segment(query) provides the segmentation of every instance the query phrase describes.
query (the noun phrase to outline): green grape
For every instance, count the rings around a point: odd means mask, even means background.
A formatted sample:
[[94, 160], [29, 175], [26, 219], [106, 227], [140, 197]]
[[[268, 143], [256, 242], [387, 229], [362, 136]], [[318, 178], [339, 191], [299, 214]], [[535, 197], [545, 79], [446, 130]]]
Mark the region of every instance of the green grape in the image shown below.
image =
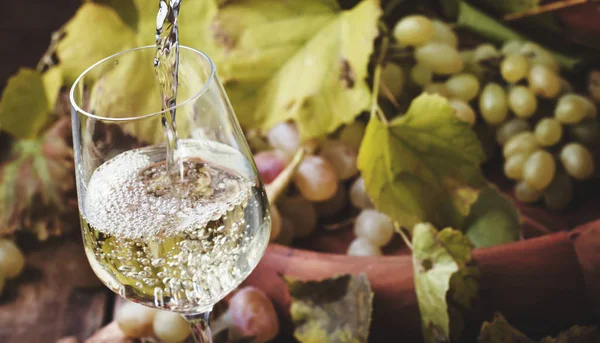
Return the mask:
[[458, 99], [450, 99], [449, 102], [450, 106], [455, 110], [455, 114], [458, 119], [466, 123], [471, 127], [475, 124], [476, 120], [476, 115], [474, 111], [468, 103], [462, 100]]
[[119, 307], [116, 312], [115, 319], [119, 327], [127, 337], [140, 338], [152, 335], [154, 317], [158, 310], [128, 301], [126, 303]]
[[432, 39], [434, 35], [434, 25], [430, 19], [421, 15], [411, 15], [405, 17], [396, 24], [393, 31], [394, 38], [402, 45], [413, 46], [417, 46], [425, 43]]
[[394, 227], [391, 219], [384, 214], [372, 209], [363, 209], [356, 219], [354, 226], [354, 232], [356, 236], [364, 238], [372, 242], [376, 247], [382, 247], [388, 244], [394, 236]]
[[560, 97], [557, 103], [555, 108], [554, 115], [561, 123], [568, 124], [576, 124], [582, 121], [589, 114], [586, 112], [590, 111], [590, 107], [586, 104], [587, 100], [583, 97], [575, 94], [567, 94]]
[[539, 148], [539, 144], [536, 139], [534, 134], [528, 131], [524, 131], [511, 137], [506, 143], [503, 148], [503, 154], [505, 158], [518, 154], [529, 154], [533, 152]]
[[542, 191], [548, 186], [554, 177], [556, 169], [556, 164], [552, 155], [548, 152], [544, 150], [537, 150], [529, 156], [523, 167], [523, 180], [529, 185], [535, 189]]
[[443, 22], [438, 20], [433, 20], [433, 26], [434, 32], [432, 40], [438, 42], [446, 44], [454, 48], [458, 48], [458, 38], [450, 26]]
[[558, 73], [560, 72], [560, 66], [558, 63], [550, 53], [544, 50], [542, 50], [539, 54], [531, 58], [530, 59], [530, 63], [533, 65], [542, 65], [555, 72]]
[[419, 47], [415, 51], [415, 58], [419, 64], [420, 63], [433, 72], [437, 74], [446, 75], [458, 73], [463, 69], [463, 63], [460, 55], [457, 49], [445, 44], [437, 42], [431, 42]]
[[414, 83], [422, 87], [430, 83], [432, 79], [433, 73], [426, 67], [422, 64], [418, 63], [411, 68], [411, 78]]
[[367, 239], [362, 237], [358, 237], [353, 240], [349, 246], [347, 251], [347, 255], [352, 256], [381, 256], [382, 254], [381, 249]]
[[508, 114], [508, 107], [506, 94], [503, 88], [499, 85], [495, 83], [488, 83], [482, 91], [479, 100], [479, 110], [484, 120], [491, 125], [497, 125], [502, 123], [506, 118]]
[[400, 66], [394, 63], [387, 63], [383, 69], [381, 75], [381, 81], [390, 91], [392, 95], [396, 98], [400, 97], [403, 91], [404, 87], [405, 80], [404, 71]]
[[445, 84], [443, 83], [439, 83], [435, 82], [426, 85], [423, 90], [424, 93], [435, 94], [448, 98], [450, 95]]
[[501, 49], [501, 53], [506, 56], [507, 56], [520, 53], [520, 50], [523, 44], [524, 43], [518, 40], [509, 40], [511, 41], [506, 41], [503, 45]]
[[519, 52], [522, 55], [528, 58], [530, 58], [534, 56], [544, 49], [536, 43], [527, 41], [522, 43]]
[[523, 180], [523, 167], [529, 156], [528, 154], [517, 154], [511, 156], [505, 161], [504, 168], [504, 173], [507, 178], [515, 180]]
[[567, 127], [568, 132], [570, 138], [579, 143], [589, 146], [596, 146], [600, 145], [600, 122], [596, 120], [592, 119], [588, 119], [583, 121], [578, 124]]
[[522, 181], [516, 184], [515, 191], [515, 195], [518, 200], [524, 203], [534, 203], [541, 199], [543, 193], [533, 188], [525, 182]]
[[553, 118], [544, 118], [537, 123], [534, 131], [536, 138], [538, 142], [541, 146], [551, 146], [557, 143], [561, 140], [563, 131], [561, 123], [557, 120]]
[[339, 180], [346, 180], [352, 177], [358, 173], [357, 163], [358, 151], [338, 140], [327, 140], [322, 146], [319, 155], [329, 162], [332, 165]]
[[501, 74], [505, 81], [511, 83], [515, 83], [526, 77], [528, 73], [529, 67], [528, 62], [526, 58], [520, 55], [509, 55], [502, 61], [500, 69], [501, 69]]
[[517, 117], [524, 118], [528, 118], [532, 116], [537, 109], [538, 104], [537, 99], [535, 95], [532, 90], [524, 86], [515, 86], [510, 89], [508, 97], [508, 105], [512, 112], [514, 112]]
[[0, 239], [0, 270], [7, 279], [12, 279], [20, 275], [24, 268], [25, 264], [25, 258], [23, 254], [16, 244], [12, 240], [4, 239]]
[[191, 333], [189, 325], [183, 318], [181, 315], [175, 312], [159, 311], [154, 316], [153, 324], [154, 332], [158, 338], [167, 343], [178, 343], [184, 341]]
[[464, 49], [466, 50], [460, 50], [460, 52], [459, 52], [464, 65], [473, 64], [475, 64], [474, 58], [475, 54], [474, 55], [474, 50]]
[[535, 65], [530, 68], [528, 76], [528, 80], [529, 86], [535, 94], [543, 97], [549, 99], [555, 98], [560, 93], [561, 87], [561, 83], [560, 78], [557, 73], [550, 69], [542, 65]]
[[496, 132], [496, 140], [498, 144], [502, 146], [512, 137], [522, 132], [530, 130], [530, 126], [528, 122], [522, 119], [518, 118], [514, 118], [504, 123], [500, 126]]
[[358, 150], [362, 142], [363, 137], [366, 129], [366, 125], [361, 121], [355, 121], [349, 124], [348, 124], [341, 129], [338, 139], [342, 142], [351, 147]]
[[350, 189], [350, 200], [352, 204], [355, 208], [362, 209], [373, 208], [373, 205], [365, 190], [365, 186], [363, 177], [359, 177], [352, 185]]
[[473, 50], [464, 50], [460, 52], [461, 58], [463, 62], [464, 68], [463, 72], [467, 72], [475, 75], [478, 79], [482, 80], [486, 78], [489, 72], [484, 66], [474, 60], [475, 55]]
[[573, 197], [573, 183], [571, 178], [565, 172], [561, 171], [557, 171], [556, 175], [552, 181], [545, 190], [543, 195], [545, 204], [547, 208], [554, 210], [560, 210], [566, 208], [572, 199]]
[[473, 58], [476, 63], [480, 63], [483, 61], [492, 59], [496, 59], [500, 57], [500, 54], [496, 48], [491, 44], [485, 43], [486, 44], [481, 44], [474, 49], [474, 53]]
[[590, 178], [593, 174], [594, 170], [594, 163], [592, 155], [583, 145], [576, 143], [569, 143], [563, 147], [560, 153], [560, 160], [567, 173], [576, 179], [583, 180]]
[[546, 50], [537, 44], [532, 42], [525, 42], [522, 46], [519, 53], [529, 59], [531, 65], [539, 65], [544, 66], [557, 73], [558, 73], [560, 68], [558, 64], [552, 55]]
[[322, 157], [311, 155], [305, 157], [299, 166], [293, 178], [293, 182], [303, 196], [310, 201], [324, 201], [330, 199], [336, 192], [338, 188], [338, 178], [336, 169], [332, 163]]
[[589, 98], [581, 96], [583, 104], [584, 102], [586, 117], [589, 118], [594, 118], [594, 120], [597, 116], [597, 107], [595, 103], [591, 100]]
[[466, 73], [462, 73], [451, 76], [446, 82], [446, 87], [450, 95], [451, 96], [467, 102], [472, 100], [476, 97], [478, 93], [480, 88], [480, 84], [478, 79], [474, 75]]

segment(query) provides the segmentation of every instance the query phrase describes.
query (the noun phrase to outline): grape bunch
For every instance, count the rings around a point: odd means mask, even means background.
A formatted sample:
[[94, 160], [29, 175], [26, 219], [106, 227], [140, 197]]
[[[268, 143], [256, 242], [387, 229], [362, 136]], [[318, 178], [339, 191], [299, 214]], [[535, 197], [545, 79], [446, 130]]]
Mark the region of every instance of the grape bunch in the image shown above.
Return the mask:
[[13, 279], [19, 276], [22, 272], [25, 266], [25, 257], [17, 245], [11, 240], [4, 238], [0, 238], [0, 295], [4, 288], [6, 280]]
[[[279, 332], [279, 321], [271, 300], [261, 291], [253, 287], [248, 286], [240, 289], [230, 298], [227, 310], [211, 323], [212, 334], [219, 334], [222, 330], [227, 329], [229, 337], [233, 340], [240, 339], [244, 337], [253, 337], [255, 342], [262, 343], [273, 340]], [[190, 327], [180, 314], [173, 312], [163, 311], [130, 302], [126, 302], [116, 313], [116, 320], [119, 327], [127, 337], [140, 338], [155, 336], [161, 341], [167, 343], [175, 343], [184, 342], [191, 334]]]
[[443, 22], [420, 15], [412, 15], [402, 18], [394, 27], [393, 34], [396, 44], [409, 53], [411, 58], [387, 62], [382, 71], [382, 85], [392, 92], [395, 101], [408, 94], [409, 98], [421, 92], [435, 93], [447, 98], [458, 119], [479, 130], [492, 134], [497, 144], [502, 147], [504, 162], [504, 175], [516, 182], [515, 195], [518, 200], [525, 203], [543, 202], [547, 208], [556, 210], [565, 208], [573, 198], [573, 182], [590, 179], [594, 176], [596, 159], [600, 150], [600, 125], [598, 121], [596, 104], [588, 97], [575, 93], [571, 84], [560, 75], [560, 66], [551, 53], [534, 42], [508, 41], [499, 50], [492, 44], [483, 43], [471, 49], [459, 49], [458, 35]]
[[[267, 133], [267, 146], [261, 143], [254, 157], [259, 172], [264, 183], [269, 184], [281, 173], [301, 146], [308, 146], [310, 152], [300, 163], [292, 179], [289, 189], [271, 208], [271, 220], [272, 224], [271, 239], [280, 244], [289, 245], [296, 239], [306, 238], [313, 234], [319, 225], [341, 214], [356, 213], [354, 224], [355, 238], [348, 248], [348, 255], [367, 256], [381, 255], [381, 248], [391, 241], [394, 231], [392, 221], [385, 215], [375, 210], [365, 190], [364, 181], [360, 176], [357, 166], [358, 151], [366, 126], [362, 121], [358, 120], [350, 124], [344, 126], [337, 132], [323, 139], [302, 143], [295, 124], [291, 122], [283, 122], [276, 125]], [[324, 229], [335, 230], [345, 225], [321, 225]]]

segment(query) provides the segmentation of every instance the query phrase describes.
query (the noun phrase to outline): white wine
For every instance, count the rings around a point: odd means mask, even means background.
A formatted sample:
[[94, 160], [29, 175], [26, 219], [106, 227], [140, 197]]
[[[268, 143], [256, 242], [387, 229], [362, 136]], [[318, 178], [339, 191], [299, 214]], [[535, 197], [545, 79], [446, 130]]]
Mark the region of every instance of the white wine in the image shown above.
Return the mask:
[[86, 186], [80, 185], [81, 196], [80, 212], [86, 253], [96, 274], [111, 289], [127, 299], [151, 306], [184, 313], [197, 313], [210, 310], [211, 306], [230, 292], [249, 275], [260, 259], [269, 240], [270, 219], [267, 209], [266, 197], [259, 182], [253, 176], [253, 166], [240, 152], [224, 144], [190, 139], [180, 140], [178, 150], [183, 178], [174, 184], [166, 171], [166, 146], [150, 147], [125, 152], [104, 163], [94, 172]]

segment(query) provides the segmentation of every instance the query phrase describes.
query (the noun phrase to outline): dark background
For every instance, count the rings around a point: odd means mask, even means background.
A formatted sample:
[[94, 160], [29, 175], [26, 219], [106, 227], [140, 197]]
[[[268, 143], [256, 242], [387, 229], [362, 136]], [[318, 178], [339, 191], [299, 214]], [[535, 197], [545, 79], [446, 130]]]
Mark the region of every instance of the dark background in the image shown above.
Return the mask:
[[9, 77], [16, 72], [22, 66], [35, 67], [50, 43], [51, 34], [72, 17], [83, 0], [0, 0], [0, 54], [1, 58], [0, 69], [0, 89], [4, 88]]

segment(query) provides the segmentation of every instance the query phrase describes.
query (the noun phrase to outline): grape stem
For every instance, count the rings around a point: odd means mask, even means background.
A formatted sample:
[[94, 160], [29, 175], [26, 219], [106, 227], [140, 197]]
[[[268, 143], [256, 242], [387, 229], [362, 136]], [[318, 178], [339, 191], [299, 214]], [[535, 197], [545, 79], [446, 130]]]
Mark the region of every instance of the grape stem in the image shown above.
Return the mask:
[[389, 42], [389, 38], [387, 34], [387, 28], [384, 24], [380, 22], [380, 26], [385, 33], [382, 38], [380, 49], [380, 53], [377, 60], [374, 72], [373, 81], [373, 87], [370, 102], [371, 100], [371, 109], [370, 114], [373, 118], [376, 114], [379, 115], [381, 121], [387, 124], [387, 120], [383, 114], [378, 112], [379, 108], [378, 99], [381, 77], [382, 66], [388, 49]]
[[403, 231], [406, 229], [400, 226], [395, 222], [394, 221], [394, 225], [395, 229], [400, 235], [405, 243], [410, 249], [412, 252], [413, 248], [411, 241], [405, 232]]
[[502, 18], [506, 21], [511, 21], [521, 19], [532, 16], [547, 12], [555, 11], [566, 8], [585, 3], [590, 0], [565, 0], [537, 6], [530, 9], [515, 13], [509, 13]]
[[269, 184], [265, 186], [265, 188], [270, 205], [274, 205], [279, 197], [287, 187], [303, 159], [306, 153], [306, 148], [302, 147], [297, 151], [292, 160], [274, 180]]

